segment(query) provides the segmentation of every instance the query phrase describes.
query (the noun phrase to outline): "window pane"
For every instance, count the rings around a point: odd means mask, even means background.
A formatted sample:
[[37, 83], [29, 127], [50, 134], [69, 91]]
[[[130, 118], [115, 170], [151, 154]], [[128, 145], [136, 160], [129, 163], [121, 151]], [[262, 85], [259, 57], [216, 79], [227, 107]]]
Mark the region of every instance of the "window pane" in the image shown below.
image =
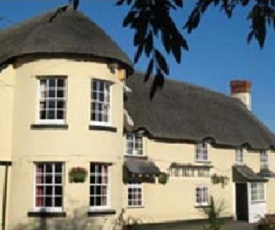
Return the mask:
[[55, 207], [62, 207], [62, 197], [56, 197], [55, 200]]
[[47, 186], [46, 189], [46, 195], [52, 195], [53, 193], [53, 187], [51, 186]]
[[56, 177], [55, 175], [55, 183], [57, 184], [61, 184], [62, 182], [62, 176], [61, 175], [57, 175]]
[[55, 195], [57, 195], [61, 196], [62, 194], [62, 187], [60, 186], [56, 186], [55, 189]]
[[45, 202], [45, 206], [48, 207], [52, 207], [52, 197], [46, 197]]

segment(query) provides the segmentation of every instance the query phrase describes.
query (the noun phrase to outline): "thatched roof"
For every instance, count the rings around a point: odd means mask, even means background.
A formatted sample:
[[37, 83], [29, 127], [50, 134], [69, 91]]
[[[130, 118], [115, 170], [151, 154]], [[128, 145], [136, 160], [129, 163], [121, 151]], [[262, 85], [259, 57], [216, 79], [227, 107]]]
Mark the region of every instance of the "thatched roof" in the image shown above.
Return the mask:
[[37, 54], [42, 55], [82, 55], [86, 57], [93, 57], [120, 63], [129, 70], [132, 71], [132, 66], [131, 62], [128, 58], [118, 46], [106, 33], [87, 17], [78, 11], [68, 7], [67, 11], [60, 11], [57, 14], [58, 8], [49, 12], [35, 17], [22, 23], [16, 25], [4, 30], [0, 31], [0, 64], [8, 62], [14, 58], [27, 55], [33, 55]]
[[211, 139], [214, 144], [232, 147], [239, 147], [245, 145], [252, 149], [258, 150], [263, 149], [268, 149], [275, 146], [275, 136], [242, 104], [240, 100], [208, 89], [177, 81], [166, 79], [163, 89], [157, 92], [153, 100], [150, 100], [149, 94], [151, 82], [143, 83], [143, 74], [137, 73], [127, 79], [127, 86], [132, 89], [132, 93], [128, 93], [128, 99], [125, 104], [127, 110], [134, 122], [134, 130], [145, 129], [151, 137], [159, 139], [164, 139], [176, 141], [187, 141], [198, 142], [207, 139]]

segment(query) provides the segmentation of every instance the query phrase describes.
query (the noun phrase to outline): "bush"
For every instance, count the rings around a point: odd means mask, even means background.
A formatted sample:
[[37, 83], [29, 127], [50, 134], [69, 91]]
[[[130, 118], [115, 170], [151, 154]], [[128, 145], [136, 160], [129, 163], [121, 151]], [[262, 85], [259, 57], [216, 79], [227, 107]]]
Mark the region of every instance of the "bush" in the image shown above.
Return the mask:
[[275, 230], [275, 215], [273, 214], [266, 214], [265, 217], [261, 218], [258, 223], [258, 229], [261, 230]]
[[209, 206], [205, 207], [203, 207], [203, 211], [206, 216], [207, 214], [208, 224], [207, 226], [204, 226], [204, 230], [220, 230], [223, 224], [224, 223], [220, 220], [220, 216], [224, 209], [224, 207], [223, 203], [218, 204], [218, 206], [214, 201], [214, 199], [211, 195], [210, 199], [210, 203]]

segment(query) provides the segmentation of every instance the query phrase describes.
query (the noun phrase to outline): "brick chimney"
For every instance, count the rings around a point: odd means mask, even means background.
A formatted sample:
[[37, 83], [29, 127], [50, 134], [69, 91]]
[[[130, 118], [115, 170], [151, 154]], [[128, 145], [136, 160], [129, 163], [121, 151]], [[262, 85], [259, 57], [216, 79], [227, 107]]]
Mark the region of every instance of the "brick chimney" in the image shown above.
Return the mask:
[[230, 83], [231, 92], [231, 96], [237, 98], [239, 98], [246, 106], [250, 111], [251, 109], [251, 96], [250, 92], [251, 88], [251, 82], [246, 80], [232, 80]]

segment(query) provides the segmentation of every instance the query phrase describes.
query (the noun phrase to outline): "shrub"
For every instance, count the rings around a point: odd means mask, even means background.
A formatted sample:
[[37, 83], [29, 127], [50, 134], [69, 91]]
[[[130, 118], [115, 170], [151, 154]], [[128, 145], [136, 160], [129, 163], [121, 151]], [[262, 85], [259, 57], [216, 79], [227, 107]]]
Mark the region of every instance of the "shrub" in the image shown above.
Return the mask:
[[207, 217], [208, 223], [208, 225], [203, 227], [206, 230], [220, 230], [223, 224], [224, 223], [220, 220], [220, 216], [221, 214], [224, 210], [224, 206], [223, 202], [221, 202], [218, 204], [216, 204], [213, 197], [211, 195], [209, 206], [203, 207], [202, 209], [204, 213]]
[[273, 214], [266, 214], [264, 217], [259, 220], [258, 225], [258, 229], [261, 230], [275, 230], [275, 215]]

